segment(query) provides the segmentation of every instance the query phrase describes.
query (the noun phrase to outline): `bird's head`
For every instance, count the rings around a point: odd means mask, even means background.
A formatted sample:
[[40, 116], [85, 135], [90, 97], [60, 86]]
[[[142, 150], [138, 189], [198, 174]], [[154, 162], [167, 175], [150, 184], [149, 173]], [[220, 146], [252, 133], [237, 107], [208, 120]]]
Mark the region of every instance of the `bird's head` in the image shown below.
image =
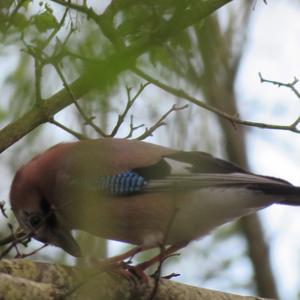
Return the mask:
[[81, 256], [80, 248], [71, 233], [71, 229], [66, 226], [66, 222], [60, 212], [60, 210], [55, 207], [55, 204], [51, 203], [41, 186], [37, 185], [31, 173], [29, 168], [25, 166], [19, 170], [15, 176], [11, 187], [10, 198], [12, 209], [22, 229], [36, 239], [44, 243], [54, 245], [63, 249], [70, 254], [74, 256]]

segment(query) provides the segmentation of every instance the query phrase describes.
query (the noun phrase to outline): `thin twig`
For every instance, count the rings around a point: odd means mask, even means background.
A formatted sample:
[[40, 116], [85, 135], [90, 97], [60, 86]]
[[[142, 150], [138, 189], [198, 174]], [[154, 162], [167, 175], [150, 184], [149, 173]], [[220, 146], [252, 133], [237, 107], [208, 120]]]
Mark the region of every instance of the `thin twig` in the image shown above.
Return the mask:
[[113, 18], [117, 12], [121, 12], [122, 8], [127, 8], [132, 5], [138, 4], [140, 2], [137, 0], [127, 0], [124, 4], [124, 1], [113, 1], [108, 5], [106, 9], [102, 14], [98, 15], [93, 9], [89, 7], [85, 4], [81, 5], [73, 3], [67, 3], [62, 0], [53, 0], [51, 1], [64, 6], [70, 8], [85, 15], [88, 19], [92, 19], [99, 27], [106, 38], [117, 48], [125, 47], [122, 41], [118, 36], [114, 26]]
[[292, 90], [296, 96], [300, 99], [300, 92], [296, 89], [295, 85], [299, 82], [298, 78], [294, 77], [293, 81], [291, 82], [285, 83], [277, 81], [266, 79], [262, 76], [261, 72], [258, 73], [261, 83], [270, 83], [278, 86], [279, 87], [286, 87]]
[[163, 121], [173, 112], [176, 112], [187, 108], [189, 106], [187, 105], [183, 105], [185, 106], [178, 107], [175, 105], [173, 105], [166, 113], [162, 115], [160, 119], [152, 126], [150, 128], [146, 128], [145, 132], [135, 139], [140, 140], [142, 140], [150, 136], [152, 136], [152, 133], [157, 129], [162, 126], [164, 126], [167, 124]]
[[49, 120], [48, 122], [60, 128], [69, 133], [77, 138], [77, 139], [82, 140], [88, 139], [89, 138], [84, 135], [69, 128], [57, 121], [53, 118], [49, 118]]
[[42, 44], [40, 48], [40, 49], [44, 50], [47, 46], [57, 34], [60, 29], [61, 29], [64, 24], [67, 14], [69, 10], [69, 8], [67, 7], [58, 25], [54, 29], [49, 36]]
[[24, 44], [25, 44], [27, 49], [27, 53], [31, 55], [34, 59], [35, 75], [35, 103], [37, 106], [41, 106], [42, 101], [41, 86], [42, 72], [43, 68], [46, 63], [42, 58], [42, 55], [43, 51], [48, 45], [58, 32], [60, 30], [64, 23], [67, 15], [68, 9], [68, 7], [65, 11], [63, 16], [57, 27], [53, 30], [47, 39], [37, 47], [34, 47], [29, 45], [23, 40]]
[[219, 116], [226, 119], [233, 124], [237, 124], [242, 125], [254, 127], [266, 129], [272, 129], [289, 131], [297, 133], [300, 133], [300, 131], [297, 127], [300, 123], [299, 117], [289, 125], [279, 125], [266, 123], [247, 121], [248, 120], [243, 120], [238, 117], [234, 115], [229, 114], [220, 110], [213, 106], [208, 104], [203, 101], [189, 95], [182, 90], [171, 87], [155, 79], [149, 75], [140, 70], [136, 68], [133, 68], [133, 71], [139, 76], [155, 85], [161, 89], [175, 96], [186, 100]]
[[56, 42], [53, 53], [50, 63], [53, 64], [53, 62], [60, 62], [65, 56], [69, 55], [68, 50], [65, 49], [65, 47], [68, 41], [75, 30], [71, 24], [71, 27], [67, 35], [64, 40], [65, 41], [60, 41], [60, 40], [57, 36], [56, 38]]
[[34, 61], [35, 79], [34, 85], [35, 83], [35, 106], [40, 107], [42, 106], [41, 85], [42, 70], [44, 65], [44, 63], [42, 57], [42, 50], [38, 48], [28, 44], [22, 36], [22, 39], [23, 43], [26, 47], [27, 48], [22, 51], [26, 52], [33, 57]]
[[[154, 277], [155, 282], [154, 287], [150, 295], [149, 300], [153, 300], [157, 292], [161, 275], [162, 268], [164, 261], [170, 256], [166, 256], [165, 253], [166, 251], [165, 246], [167, 243], [168, 238], [174, 224], [175, 218], [178, 212], [178, 208], [179, 207], [175, 206], [167, 225], [166, 232], [164, 236], [164, 238], [160, 247], [160, 258], [158, 266], [156, 271]], [[176, 194], [175, 197], [176, 199]]]
[[[49, 244], [46, 244], [31, 252], [26, 254], [20, 252], [18, 248], [18, 244], [22, 244], [23, 246], [27, 247], [27, 245], [30, 241], [32, 236], [36, 235], [33, 229], [31, 232], [24, 232], [20, 227], [15, 231], [14, 232], [13, 227], [9, 222], [7, 225], [11, 232], [11, 234], [5, 238], [1, 240], [0, 241], [0, 246], [7, 245], [5, 244], [10, 244], [5, 250], [0, 253], [0, 260], [4, 257], [13, 249], [15, 249], [16, 253], [15, 257], [18, 258], [22, 258], [30, 256], [36, 253], [48, 245]], [[50, 211], [49, 213], [45, 215], [43, 221], [40, 226], [52, 215], [53, 211]], [[40, 228], [35, 228], [36, 231]]]
[[0, 260], [6, 256], [14, 247], [14, 244], [10, 244], [5, 250], [0, 253]]
[[51, 0], [51, 1], [61, 5], [69, 9], [70, 8], [75, 10], [78, 12], [84, 13], [87, 17], [95, 21], [96, 22], [98, 22], [99, 15], [96, 14], [93, 9], [86, 6], [73, 3], [69, 1], [68, 2], [63, 0]]
[[9, 17], [6, 19], [8, 20], [4, 26], [4, 28], [2, 30], [3, 35], [2, 40], [2, 44], [6, 38], [8, 29], [11, 27], [12, 22], [14, 18], [17, 14], [19, 10], [26, 1], [29, 1], [27, 0], [20, 0], [16, 5], [16, 6]]
[[28, 236], [24, 231], [20, 230], [15, 230], [17, 231], [13, 233], [15, 234], [10, 234], [10, 235], [0, 240], [0, 246], [3, 246], [12, 242], [15, 241], [19, 242], [23, 240], [23, 239], [28, 237]]
[[[38, 50], [26, 44], [27, 48], [27, 52], [35, 58], [36, 66], [35, 70], [36, 76], [36, 99], [37, 99], [36, 103], [40, 103], [41, 99], [40, 84], [41, 71], [42, 65], [48, 64], [48, 63], [53, 65], [55, 69], [65, 88], [69, 94], [72, 99], [75, 106], [85, 121], [85, 123], [93, 128], [99, 135], [103, 137], [107, 137], [108, 135], [96, 125], [93, 121], [93, 117], [88, 117], [82, 109], [78, 103], [77, 99], [73, 94], [59, 66], [57, 61], [57, 57], [50, 57]], [[62, 128], [75, 136], [80, 137], [80, 139], [87, 139], [84, 136], [58, 123], [53, 118], [49, 118], [49, 122], [54, 124]], [[71, 35], [69, 34], [67, 38]]]
[[144, 124], [139, 124], [141, 125], [134, 126], [133, 117], [133, 115], [131, 115], [130, 118], [129, 132], [124, 138], [124, 139], [128, 139], [132, 137], [134, 132], [135, 131], [145, 126]]
[[18, 246], [18, 244], [17, 240], [15, 236], [15, 231], [14, 233], [12, 224], [8, 223], [7, 225], [10, 231], [11, 231], [11, 235], [13, 236], [13, 241], [11, 245], [11, 249], [13, 249], [14, 248], [17, 254], [16, 253], [17, 257], [20, 253], [17, 244]]
[[42, 99], [41, 92], [41, 84], [42, 70], [43, 66], [37, 54], [36, 56], [34, 56], [35, 77], [35, 105], [37, 106], [41, 106]]
[[[112, 132], [108, 135], [112, 137], [115, 136], [123, 123], [125, 118], [128, 113], [128, 112], [135, 102], [140, 95], [143, 91], [150, 83], [145, 83], [147, 84], [142, 84], [136, 94], [132, 99], [130, 93], [131, 92], [131, 88], [126, 87], [127, 97], [127, 102], [126, 106], [124, 110], [121, 114], [119, 114], [117, 122], [112, 131]], [[140, 126], [136, 127], [131, 127], [135, 130], [138, 128], [142, 127]]]
[[82, 109], [78, 103], [77, 99], [74, 96], [60, 68], [57, 63], [53, 63], [53, 65], [63, 83], [64, 86], [71, 97], [75, 106], [87, 125], [91, 126], [99, 135], [103, 137], [107, 137], [108, 135], [100, 128], [93, 122], [93, 117], [88, 117]]
[[47, 244], [43, 244], [43, 245], [36, 249], [28, 253], [23, 253], [18, 255], [17, 258], [25, 258], [35, 254], [43, 249], [49, 245]]

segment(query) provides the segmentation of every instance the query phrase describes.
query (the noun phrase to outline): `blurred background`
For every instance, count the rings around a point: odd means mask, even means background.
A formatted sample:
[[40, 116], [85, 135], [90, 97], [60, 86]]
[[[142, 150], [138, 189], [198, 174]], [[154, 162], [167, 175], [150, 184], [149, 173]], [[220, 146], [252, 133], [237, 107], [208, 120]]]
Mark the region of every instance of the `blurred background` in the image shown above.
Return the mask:
[[[169, 86], [184, 90], [188, 94], [233, 115], [239, 115], [240, 119], [273, 124], [289, 125], [300, 116], [300, 98], [289, 88], [260, 82], [259, 71], [265, 79], [286, 83], [294, 82], [294, 77], [300, 76], [300, 5], [299, 1], [268, 1], [268, 5], [259, 1], [233, 1], [222, 8], [208, 18], [175, 35], [160, 47], [153, 47], [139, 58], [137, 66], [152, 78]], [[273, 206], [253, 216], [225, 225], [206, 237], [191, 244], [182, 251], [180, 256], [169, 259], [164, 265], [163, 274], [174, 272], [182, 274], [176, 280], [193, 285], [244, 294], [295, 300], [300, 298], [300, 208], [293, 207]], [[150, 127], [175, 104], [180, 105], [189, 104], [188, 108], [169, 115], [164, 126], [157, 129], [146, 141], [187, 150], [201, 150], [235, 162], [260, 174], [280, 177], [300, 186], [300, 135], [289, 131], [265, 129], [235, 125], [150, 83], [143, 91], [134, 104], [115, 137], [125, 137], [130, 132], [131, 114], [134, 126], [145, 125], [134, 131], [132, 138], [137, 137]], [[1, 129], [33, 107], [36, 95], [34, 58], [28, 53], [32, 45], [41, 45], [58, 26], [65, 12], [65, 8], [51, 1], [20, 1], [12, 4], [4, 0], [0, 5], [1, 14], [0, 75], [1, 98], [0, 103], [0, 123]], [[58, 61], [67, 82], [71, 82], [83, 71], [86, 58], [104, 57], [113, 51], [112, 45], [99, 30], [93, 21], [75, 10], [69, 10], [60, 29], [44, 50], [49, 56], [61, 45], [68, 54]], [[77, 140], [74, 136], [52, 124], [41, 125], [1, 154], [0, 174], [0, 200], [5, 200], [11, 223], [15, 222], [9, 208], [8, 195], [11, 181], [16, 170], [31, 157], [58, 142]], [[126, 71], [107, 87], [89, 92], [79, 103], [87, 115], [95, 117], [94, 121], [106, 132], [111, 132], [126, 104], [129, 87], [132, 98], [147, 80], [130, 71]], [[114, 17], [126, 44], [133, 43], [148, 31], [155, 30], [163, 8], [170, 4], [165, 1], [149, 10], [148, 1], [138, 4], [131, 9], [124, 9]], [[78, 232], [77, 236], [86, 253], [103, 257], [120, 253], [130, 246], [119, 243], [101, 240]], [[99, 137], [86, 123], [73, 105], [56, 114], [55, 120], [66, 126], [93, 138]], [[41, 97], [45, 99], [64, 87], [53, 65], [47, 65], [43, 67], [41, 81]], [[34, 259], [76, 264], [75, 260], [59, 249], [49, 246], [34, 255]], [[86, 1], [98, 14], [105, 11], [111, 1]], [[1, 216], [1, 237], [9, 232], [6, 219]], [[40, 242], [32, 241], [24, 253], [41, 246]], [[9, 18], [17, 6], [14, 18]]]

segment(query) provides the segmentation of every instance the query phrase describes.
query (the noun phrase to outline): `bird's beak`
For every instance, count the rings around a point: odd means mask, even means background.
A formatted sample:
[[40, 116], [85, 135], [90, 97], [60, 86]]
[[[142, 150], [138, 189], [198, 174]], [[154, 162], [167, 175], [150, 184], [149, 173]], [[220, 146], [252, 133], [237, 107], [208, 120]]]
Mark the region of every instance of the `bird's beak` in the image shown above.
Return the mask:
[[73, 256], [78, 257], [82, 256], [81, 250], [78, 244], [72, 235], [70, 231], [60, 227], [57, 227], [52, 229], [53, 238], [54, 238], [53, 244], [61, 248]]

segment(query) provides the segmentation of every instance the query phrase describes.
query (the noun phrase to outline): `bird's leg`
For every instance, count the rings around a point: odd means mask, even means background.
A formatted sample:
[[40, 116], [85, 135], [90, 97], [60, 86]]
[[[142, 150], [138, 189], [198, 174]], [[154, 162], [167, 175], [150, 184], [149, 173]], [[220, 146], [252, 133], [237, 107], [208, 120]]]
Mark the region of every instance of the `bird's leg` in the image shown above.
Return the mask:
[[124, 262], [123, 261], [129, 258], [130, 259], [140, 252], [144, 249], [142, 246], [137, 246], [121, 254], [100, 260], [96, 259], [93, 257], [89, 257], [89, 263], [92, 265], [96, 264], [100, 267], [104, 269], [108, 268], [120, 267], [120, 265], [123, 269], [124, 267], [129, 264]]
[[[127, 278], [129, 278], [133, 275], [134, 275], [141, 279], [144, 283], [148, 283], [148, 277], [144, 271], [143, 269], [137, 268], [134, 266], [129, 265], [129, 264], [134, 256], [144, 250], [146, 250], [153, 247], [137, 246], [122, 254], [109, 258], [104, 261], [105, 264], [115, 265], [119, 265], [121, 268], [118, 272]], [[129, 262], [122, 262], [127, 259], [129, 259]]]
[[[127, 264], [124, 265], [124, 269], [135, 275], [141, 279], [144, 283], [148, 283], [148, 277], [146, 273], [145, 272], [146, 269], [150, 267], [154, 264], [158, 262], [161, 262], [178, 250], [186, 246], [188, 243], [184, 242], [186, 243], [182, 243], [175, 245], [173, 245], [166, 249], [164, 249], [164, 246], [161, 246], [161, 250], [159, 254], [148, 260], [135, 266], [131, 266]], [[143, 248], [139, 251], [145, 250], [148, 248]], [[136, 248], [131, 249], [132, 250]]]
[[146, 283], [148, 282], [148, 278], [144, 271], [140, 269], [136, 271], [134, 266], [130, 266], [128, 262], [124, 262], [124, 260], [129, 259], [129, 261], [137, 254], [142, 251], [147, 249], [150, 247], [139, 246], [137, 246], [129, 250], [124, 253], [105, 259], [98, 261], [100, 260], [95, 260], [95, 258], [89, 258], [89, 263], [94, 266], [96, 265], [99, 268], [103, 271], [105, 271], [115, 273], [123, 276], [127, 278], [129, 278], [135, 275], [139, 277], [141, 279]]
[[137, 246], [133, 248], [119, 255], [118, 255], [105, 259], [105, 263], [111, 264], [115, 263], [119, 263], [127, 259], [131, 260], [134, 256], [142, 251], [148, 249], [142, 246]]
[[101, 264], [102, 266], [117, 265], [121, 265], [121, 266], [125, 272], [120, 272], [126, 276], [128, 276], [130, 273], [135, 275], [142, 279], [142, 281], [146, 283], [148, 282], [148, 278], [144, 271], [155, 263], [160, 262], [164, 260], [178, 250], [186, 246], [188, 243], [184, 242], [179, 244], [173, 245], [166, 249], [162, 247], [160, 253], [152, 258], [146, 261], [135, 266], [131, 266], [125, 262], [122, 265], [122, 261], [133, 257], [137, 254], [152, 247], [138, 246], [135, 247], [122, 254], [103, 260]]
[[178, 244], [174, 245], [173, 245], [163, 251], [158, 255], [142, 263], [141, 263], [134, 267], [137, 268], [141, 270], [145, 270], [154, 264], [163, 260], [178, 250], [186, 246], [187, 244], [186, 242]]

